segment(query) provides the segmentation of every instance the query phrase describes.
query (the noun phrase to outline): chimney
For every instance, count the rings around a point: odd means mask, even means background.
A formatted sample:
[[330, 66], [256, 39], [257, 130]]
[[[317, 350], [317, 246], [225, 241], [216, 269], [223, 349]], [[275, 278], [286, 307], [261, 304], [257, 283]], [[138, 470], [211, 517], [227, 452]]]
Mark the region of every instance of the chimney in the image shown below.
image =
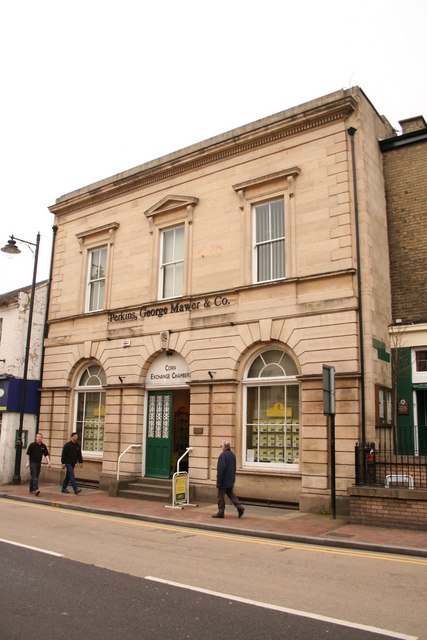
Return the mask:
[[422, 115], [398, 121], [402, 129], [402, 134], [410, 133], [412, 132], [421, 130], [427, 128], [427, 123]]

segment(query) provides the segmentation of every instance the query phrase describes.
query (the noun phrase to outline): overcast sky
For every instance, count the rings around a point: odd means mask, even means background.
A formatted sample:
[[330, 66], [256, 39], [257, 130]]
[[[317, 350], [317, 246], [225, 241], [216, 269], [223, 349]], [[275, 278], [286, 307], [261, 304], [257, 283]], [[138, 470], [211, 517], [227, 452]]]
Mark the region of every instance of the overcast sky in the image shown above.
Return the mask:
[[[4, 246], [10, 235], [35, 243], [38, 230], [42, 234], [37, 281], [48, 278], [54, 217], [47, 209], [61, 195], [205, 139], [332, 92], [355, 85], [360, 86], [380, 113], [399, 130], [398, 120], [427, 113], [426, 63], [427, 59], [427, 2], [423, 0], [360, 0], [356, 4], [337, 0], [167, 0], [152, 2], [148, 0], [3, 0], [0, 7], [1, 97], [0, 103], [1, 229], [0, 246]], [[31, 283], [34, 258], [27, 247], [21, 245], [22, 254], [11, 259], [0, 251], [0, 294]]]

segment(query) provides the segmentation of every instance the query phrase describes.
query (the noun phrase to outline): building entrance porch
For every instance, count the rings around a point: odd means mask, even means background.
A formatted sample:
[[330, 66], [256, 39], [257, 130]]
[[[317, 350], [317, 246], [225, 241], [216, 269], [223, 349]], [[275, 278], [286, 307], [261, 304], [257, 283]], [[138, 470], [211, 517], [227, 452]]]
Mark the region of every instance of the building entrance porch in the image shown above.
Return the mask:
[[[161, 390], [149, 391], [147, 401], [146, 438], [145, 477], [156, 478], [171, 478], [176, 469], [177, 460], [185, 452], [189, 442], [189, 421], [190, 391], [186, 389], [175, 389], [173, 390]], [[184, 459], [181, 470], [187, 470], [188, 461]]]

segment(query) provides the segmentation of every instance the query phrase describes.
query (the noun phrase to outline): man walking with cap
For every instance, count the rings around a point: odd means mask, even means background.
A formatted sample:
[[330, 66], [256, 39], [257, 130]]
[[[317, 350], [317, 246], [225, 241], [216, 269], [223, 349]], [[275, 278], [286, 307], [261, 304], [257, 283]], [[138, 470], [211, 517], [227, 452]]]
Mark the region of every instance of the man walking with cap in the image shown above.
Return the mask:
[[80, 446], [78, 443], [78, 436], [77, 432], [72, 432], [70, 441], [66, 443], [63, 447], [61, 458], [62, 467], [66, 469], [66, 474], [62, 486], [62, 493], [69, 493], [67, 487], [70, 482], [75, 494], [77, 494], [81, 492], [77, 484], [74, 473], [74, 468], [77, 463], [83, 464], [83, 460]]

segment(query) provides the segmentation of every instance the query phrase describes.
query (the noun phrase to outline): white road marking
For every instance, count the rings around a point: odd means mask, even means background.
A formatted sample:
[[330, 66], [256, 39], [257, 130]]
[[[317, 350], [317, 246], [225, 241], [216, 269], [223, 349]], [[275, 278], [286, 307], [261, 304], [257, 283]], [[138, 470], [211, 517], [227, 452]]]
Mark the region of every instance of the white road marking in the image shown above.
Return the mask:
[[63, 554], [58, 553], [44, 549], [39, 548], [24, 544], [23, 544], [13, 541], [0, 538], [0, 542], [28, 549], [42, 553], [58, 557], [64, 557]]
[[416, 636], [407, 635], [375, 627], [342, 620], [316, 614], [275, 605], [218, 592], [207, 589], [192, 586], [151, 576], [145, 576], [145, 579], [163, 584], [190, 590], [230, 600], [277, 611], [321, 621], [355, 629], [358, 629], [383, 635], [402, 640], [419, 640]]

